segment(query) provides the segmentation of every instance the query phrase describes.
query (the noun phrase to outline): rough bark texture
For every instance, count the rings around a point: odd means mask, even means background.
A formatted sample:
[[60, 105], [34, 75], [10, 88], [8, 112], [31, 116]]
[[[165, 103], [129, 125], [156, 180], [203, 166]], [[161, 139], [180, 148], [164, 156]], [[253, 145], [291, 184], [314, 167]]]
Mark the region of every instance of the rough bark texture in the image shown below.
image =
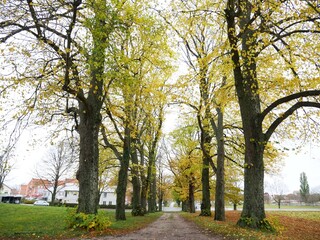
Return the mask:
[[191, 178], [189, 182], [189, 190], [188, 199], [189, 203], [188, 206], [189, 204], [189, 209], [188, 209], [190, 213], [195, 213], [195, 203], [194, 192], [195, 188], [194, 183], [194, 177], [191, 177]]
[[135, 216], [142, 216], [144, 215], [144, 211], [141, 205], [141, 184], [140, 180], [139, 163], [137, 152], [135, 145], [136, 141], [133, 139], [132, 141], [131, 152], [132, 168], [131, 166], [132, 183], [133, 187], [132, 204], [132, 215]]
[[157, 208], [156, 203], [156, 175], [155, 160], [152, 160], [151, 165], [149, 165], [148, 170], [148, 178], [149, 186], [148, 205], [148, 212], [153, 213], [151, 212], [156, 212]]
[[128, 172], [130, 157], [130, 130], [128, 126], [125, 129], [125, 133], [123, 147], [123, 154], [122, 158], [120, 162], [120, 168], [118, 176], [118, 181], [116, 193], [117, 193], [116, 206], [116, 220], [126, 220], [125, 212], [126, 194], [128, 176]]
[[147, 183], [147, 179], [145, 175], [145, 171], [144, 166], [145, 166], [144, 156], [144, 152], [142, 149], [140, 152], [140, 165], [144, 167], [140, 170], [141, 182], [141, 207], [146, 213], [147, 205], [147, 191], [148, 187]]
[[79, 167], [77, 175], [77, 178], [79, 182], [79, 199], [78, 212], [80, 212], [88, 214], [97, 213], [97, 204], [99, 200], [98, 179], [98, 161], [99, 157], [98, 140], [98, 134], [100, 126], [100, 112], [93, 114], [90, 112], [81, 115], [80, 124], [78, 129], [80, 137], [80, 156]]
[[59, 180], [59, 176], [57, 176], [58, 174], [55, 176], [53, 188], [51, 201], [51, 205], [54, 205], [55, 203], [56, 197], [58, 186]]
[[201, 137], [200, 141], [201, 149], [203, 154], [202, 159], [202, 174], [201, 178], [202, 188], [202, 196], [201, 211], [200, 215], [203, 216], [211, 216], [211, 209], [210, 196], [209, 171], [209, 166], [211, 159], [210, 152], [211, 144], [211, 140], [212, 138], [209, 132], [209, 128], [208, 121], [203, 121], [201, 124], [199, 120], [198, 120], [201, 127]]
[[209, 175], [209, 161], [208, 157], [203, 157], [202, 177], [201, 179], [202, 185], [202, 196], [201, 211], [200, 215], [203, 216], [211, 216], [211, 211], [210, 194]]
[[225, 220], [225, 196], [224, 194], [225, 190], [224, 169], [224, 160], [225, 156], [224, 145], [223, 124], [223, 114], [220, 109], [217, 109], [218, 113], [218, 124], [216, 133], [217, 149], [217, 161], [216, 182], [215, 204], [214, 220], [223, 221]]

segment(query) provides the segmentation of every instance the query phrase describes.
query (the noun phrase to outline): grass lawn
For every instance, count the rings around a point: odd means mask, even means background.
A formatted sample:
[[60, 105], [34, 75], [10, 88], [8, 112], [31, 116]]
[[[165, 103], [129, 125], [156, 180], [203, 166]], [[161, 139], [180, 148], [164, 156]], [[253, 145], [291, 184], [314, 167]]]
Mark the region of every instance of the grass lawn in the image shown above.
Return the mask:
[[282, 240], [286, 239], [291, 240], [309, 240], [320, 239], [320, 212], [303, 212], [295, 211], [291, 212], [287, 211], [267, 212], [267, 219], [275, 226], [278, 231], [276, 234], [248, 229], [241, 228], [235, 225], [240, 216], [241, 211], [226, 211], [226, 222], [218, 222], [213, 220], [213, 217], [200, 217], [198, 213], [193, 214], [185, 213], [181, 213], [184, 218], [194, 222], [201, 227], [223, 236], [229, 239], [241, 239], [245, 240], [248, 239], [252, 240], [256, 239], [258, 240], [263, 239]]
[[[112, 224], [109, 228], [102, 232], [88, 232], [77, 230], [66, 229], [66, 224], [65, 219], [67, 215], [67, 208], [63, 207], [45, 207], [28, 205], [0, 204], [0, 239], [60, 239], [73, 238], [81, 236], [89, 238], [93, 236], [106, 235], [112, 235], [129, 232], [143, 227], [160, 217], [162, 213], [149, 214], [143, 217], [132, 217], [130, 212], [127, 212], [127, 221], [115, 221], [114, 216], [114, 211], [102, 210], [109, 218]], [[267, 212], [267, 217], [274, 225], [279, 230], [277, 234], [240, 228], [235, 225], [240, 216], [240, 211], [226, 211], [226, 222], [215, 222], [212, 217], [199, 217], [199, 213], [193, 214], [185, 213], [181, 213], [182, 216], [194, 222], [203, 228], [210, 230], [228, 239], [273, 239], [278, 240], [286, 239], [309, 240], [320, 239], [320, 211], [315, 212], [288, 211], [273, 211]]]
[[132, 217], [130, 212], [127, 215], [127, 221], [115, 221], [114, 215], [115, 215], [114, 211], [109, 211], [103, 210], [112, 222], [112, 225], [104, 232], [96, 233], [98, 232], [88, 233], [84, 231], [66, 229], [66, 224], [65, 219], [67, 215], [67, 208], [63, 207], [48, 207], [28, 205], [0, 204], [0, 239], [16, 238], [17, 239], [62, 239], [75, 237], [83, 235], [106, 235], [123, 233], [144, 227], [144, 226], [158, 218], [162, 213], [149, 214], [144, 217]]

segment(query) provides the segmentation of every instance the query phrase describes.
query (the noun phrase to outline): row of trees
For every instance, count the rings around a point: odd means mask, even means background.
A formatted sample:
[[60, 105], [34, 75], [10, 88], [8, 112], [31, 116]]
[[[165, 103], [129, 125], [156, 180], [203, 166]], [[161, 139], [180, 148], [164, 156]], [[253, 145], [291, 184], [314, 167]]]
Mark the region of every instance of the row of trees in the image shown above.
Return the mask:
[[[305, 1], [297, 3], [293, 0], [273, 1], [228, 0], [224, 1], [171, 1], [165, 4], [160, 1], [114, 1], [100, 0], [40, 1], [27, 0], [25, 1], [1, 1], [0, 6], [8, 13], [0, 19], [1, 51], [4, 59], [3, 95], [21, 86], [25, 97], [25, 108], [21, 109], [21, 115], [35, 114], [39, 123], [59, 121], [61, 128], [79, 132], [79, 167], [77, 174], [80, 190], [78, 212], [96, 213], [99, 196], [99, 174], [114, 164], [118, 166], [116, 219], [125, 220], [125, 197], [128, 179], [133, 183], [133, 213], [139, 215], [145, 211], [147, 200], [149, 212], [156, 211], [156, 161], [166, 105], [170, 102], [190, 107], [188, 111], [196, 129], [182, 131], [174, 147], [179, 153], [178, 172], [170, 166], [177, 176], [177, 188], [181, 177], [188, 179], [189, 191], [188, 202], [191, 211], [197, 175], [201, 170], [201, 215], [211, 215], [210, 193], [212, 174], [215, 174], [215, 220], [224, 220], [224, 203], [227, 181], [237, 181], [226, 177], [237, 165], [244, 168], [244, 206], [238, 225], [259, 228], [266, 227], [264, 204], [264, 172], [278, 154], [270, 140], [276, 129], [284, 137], [297, 132], [298, 127], [295, 120], [281, 132], [280, 124], [289, 118], [300, 118], [299, 109], [303, 109], [303, 118], [315, 113], [304, 109], [308, 107], [319, 108], [319, 56], [315, 50], [319, 45], [318, 38], [320, 13], [314, 1]], [[174, 83], [169, 80], [173, 70], [174, 56], [172, 48], [177, 42], [187, 66], [183, 75]], [[225, 166], [225, 158], [232, 162], [228, 171]], [[61, 119], [69, 119], [63, 125]]]

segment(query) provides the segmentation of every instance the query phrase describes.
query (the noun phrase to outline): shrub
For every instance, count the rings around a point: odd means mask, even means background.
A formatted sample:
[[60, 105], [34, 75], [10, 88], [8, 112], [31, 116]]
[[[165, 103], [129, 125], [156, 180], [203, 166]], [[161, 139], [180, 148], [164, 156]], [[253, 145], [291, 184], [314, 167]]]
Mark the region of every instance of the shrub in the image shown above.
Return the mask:
[[144, 216], [146, 212], [146, 210], [139, 205], [140, 206], [138, 206], [134, 209], [132, 209], [132, 213], [131, 211], [132, 216]]
[[68, 209], [67, 219], [66, 220], [69, 228], [78, 229], [76, 228], [84, 229], [88, 231], [92, 231], [95, 230], [100, 231], [104, 230], [111, 225], [111, 221], [108, 218], [103, 212], [98, 212], [98, 214], [93, 214], [77, 213], [75, 208], [71, 209]]
[[33, 199], [22, 199], [22, 203], [25, 204], [32, 204], [37, 200]]

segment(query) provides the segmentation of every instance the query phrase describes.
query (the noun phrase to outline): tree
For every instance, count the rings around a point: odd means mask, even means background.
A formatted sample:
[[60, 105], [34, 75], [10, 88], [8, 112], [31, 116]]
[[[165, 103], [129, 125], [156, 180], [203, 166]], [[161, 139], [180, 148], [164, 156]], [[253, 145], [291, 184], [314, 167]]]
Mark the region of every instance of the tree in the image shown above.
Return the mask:
[[6, 154], [4, 154], [0, 156], [0, 189], [2, 189], [4, 181], [11, 169], [10, 165], [9, 164], [9, 158], [4, 155]]
[[[61, 183], [61, 179], [66, 176], [74, 174], [74, 170], [77, 162], [78, 156], [77, 152], [74, 147], [69, 145], [68, 141], [60, 141], [56, 147], [51, 149], [48, 154], [38, 167], [37, 166], [36, 172], [37, 176], [43, 181], [43, 185], [52, 195], [51, 204], [54, 205], [56, 198], [56, 194], [59, 190], [59, 187]], [[48, 184], [44, 181], [49, 181], [52, 188], [48, 188]]]
[[200, 198], [198, 196], [201, 190], [201, 183], [199, 180], [201, 179], [202, 163], [202, 153], [199, 146], [199, 134], [197, 130], [197, 125], [194, 121], [186, 120], [182, 126], [175, 130], [170, 133], [171, 153], [168, 154], [168, 149], [166, 150], [167, 154], [167, 159], [169, 166], [170, 170], [174, 176], [174, 185], [173, 189], [177, 198], [182, 202], [182, 207], [183, 211], [195, 212], [195, 200]]
[[[41, 100], [46, 100], [51, 96], [64, 97], [66, 114], [74, 117], [75, 128], [80, 135], [80, 157], [77, 178], [79, 182], [79, 199], [78, 212], [97, 214], [97, 204], [99, 196], [98, 185], [98, 163], [99, 156], [98, 139], [101, 122], [101, 111], [104, 101], [104, 79], [106, 67], [106, 47], [108, 43], [108, 36], [116, 24], [112, 10], [112, 4], [106, 1], [82, 1], [77, 0], [65, 2], [49, 1], [29, 1], [1, 1], [1, 8], [6, 10], [8, 14], [2, 16], [0, 24], [1, 31], [0, 42], [5, 44], [21, 58], [14, 63], [18, 78], [12, 80], [13, 86], [17, 87], [19, 82], [30, 88], [36, 89], [33, 99], [33, 104], [29, 106], [31, 109], [41, 106]], [[19, 45], [24, 47], [24, 51], [19, 52]], [[24, 64], [28, 67], [22, 68], [20, 64]], [[27, 80], [34, 79], [33, 83]], [[25, 63], [21, 61], [27, 59]]]
[[[319, 74], [318, 67], [312, 68], [311, 78], [303, 72], [297, 71], [297, 63], [302, 64], [301, 59], [311, 59], [308, 64], [314, 66], [315, 56], [309, 55], [308, 57], [297, 54], [293, 54], [293, 50], [290, 44], [294, 44], [294, 39], [297, 41], [320, 32], [316, 21], [320, 16], [315, 3], [307, 1], [298, 5], [290, 1], [250, 1], [246, 0], [240, 1], [228, 0], [225, 11], [228, 39], [230, 46], [230, 54], [233, 64], [234, 80], [241, 114], [245, 146], [244, 195], [244, 204], [240, 219], [237, 223], [241, 226], [247, 226], [253, 228], [270, 228], [269, 222], [265, 221], [264, 200], [264, 165], [263, 154], [266, 146], [271, 136], [282, 122], [292, 115], [297, 109], [308, 107], [320, 108], [320, 105], [315, 98], [320, 95], [320, 90], [311, 90], [316, 87], [315, 80]], [[263, 102], [262, 98], [264, 94], [260, 86], [265, 86], [261, 80], [263, 77], [258, 73], [262, 66], [258, 65], [259, 61], [265, 61], [265, 57], [274, 52], [278, 58], [278, 64], [290, 71], [291, 75], [287, 81], [292, 84], [288, 89], [287, 95], [273, 95], [273, 100], [266, 98], [271, 102], [263, 111], [261, 106]], [[284, 90], [284, 81], [278, 81], [286, 77], [273, 75], [272, 71], [267, 79], [278, 84]], [[298, 81], [300, 92], [294, 93], [291, 86]], [[276, 116], [272, 115], [271, 111], [281, 108], [282, 112]], [[311, 48], [302, 54], [311, 53]], [[294, 11], [288, 10], [292, 7], [298, 8]], [[311, 46], [301, 44], [306, 49]], [[297, 10], [302, 14], [294, 14]]]
[[307, 177], [305, 172], [302, 172], [300, 175], [300, 195], [303, 201], [306, 202], [307, 202], [310, 194], [310, 191], [308, 182]]
[[272, 182], [269, 187], [271, 195], [273, 199], [277, 204], [279, 209], [280, 209], [281, 205], [281, 201], [285, 199], [284, 196], [285, 196], [284, 193], [286, 187], [285, 185], [280, 179], [276, 178]]
[[[2, 118], [0, 132], [1, 130], [0, 151], [0, 189], [1, 189], [6, 178], [11, 171], [14, 163], [12, 161], [14, 154], [15, 147], [19, 140], [23, 132], [28, 125], [29, 114], [25, 114], [19, 115], [17, 112], [16, 120], [11, 120], [10, 117], [12, 109], [5, 109], [8, 111], [1, 111], [0, 120]], [[15, 103], [17, 104], [13, 104], [13, 108], [18, 108], [20, 103]], [[5, 95], [5, 90], [6, 88], [4, 84], [4, 89], [0, 92]], [[5, 106], [5, 104], [1, 102], [1, 106]]]
[[[202, 198], [201, 211], [200, 215], [207, 216], [211, 216], [211, 203], [209, 179], [211, 166], [216, 176], [215, 215], [215, 220], [225, 220], [224, 203], [224, 188], [225, 184], [224, 175], [225, 150], [224, 131], [224, 110], [227, 103], [227, 99], [220, 99], [218, 95], [220, 90], [224, 88], [226, 84], [226, 75], [228, 71], [224, 69], [221, 65], [225, 63], [223, 57], [225, 49], [225, 41], [223, 35], [213, 35], [217, 30], [221, 20], [221, 16], [214, 11], [220, 5], [216, 3], [195, 0], [186, 2], [180, 1], [172, 1], [172, 16], [166, 17], [160, 12], [179, 38], [179, 46], [182, 46], [182, 50], [185, 61], [188, 67], [188, 73], [181, 76], [179, 84], [186, 87], [192, 94], [192, 96], [183, 94], [176, 100], [187, 105], [195, 112], [200, 132], [200, 145], [202, 152], [203, 163], [202, 174]], [[216, 151], [217, 162], [213, 163], [213, 151]], [[197, 88], [198, 92], [193, 89]], [[222, 92], [230, 88], [226, 88]]]
[[[112, 34], [112, 44], [110, 44], [110, 60], [113, 64], [113, 69], [108, 73], [109, 83], [106, 87], [108, 95], [106, 98], [107, 106], [105, 110], [105, 119], [103, 119], [103, 138], [105, 147], [112, 149], [120, 164], [118, 177], [116, 219], [125, 220], [126, 183], [130, 180], [133, 186], [132, 215], [143, 215], [146, 207], [147, 188], [152, 201], [148, 205], [148, 210], [155, 211], [156, 207], [156, 190], [155, 186], [156, 178], [155, 166], [157, 146], [160, 138], [167, 92], [166, 82], [172, 71], [171, 62], [171, 52], [168, 45], [165, 26], [149, 11], [149, 4], [143, 1], [131, 2], [127, 1], [122, 4], [117, 11], [123, 22], [123, 27]], [[144, 168], [147, 161], [147, 178], [144, 174]]]

